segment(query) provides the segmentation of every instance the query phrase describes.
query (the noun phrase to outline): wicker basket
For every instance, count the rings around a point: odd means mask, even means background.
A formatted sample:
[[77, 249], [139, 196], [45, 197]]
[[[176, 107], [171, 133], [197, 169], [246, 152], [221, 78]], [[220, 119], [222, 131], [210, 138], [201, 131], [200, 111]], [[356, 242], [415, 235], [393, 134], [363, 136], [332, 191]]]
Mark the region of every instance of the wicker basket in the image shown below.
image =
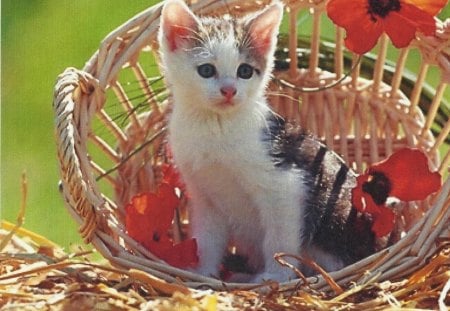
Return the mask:
[[[436, 250], [438, 240], [449, 236], [450, 195], [448, 135], [450, 131], [449, 108], [443, 97], [450, 78], [450, 20], [441, 24], [435, 37], [417, 37], [410, 47], [400, 50], [394, 64], [386, 60], [389, 39], [382, 37], [377, 48], [377, 55], [366, 56], [356, 65], [356, 58], [343, 48], [344, 31], [336, 28], [334, 44], [320, 42], [321, 19], [324, 15], [326, 1], [294, 0], [286, 2], [287, 37], [280, 39], [274, 81], [270, 86], [269, 97], [273, 108], [287, 119], [307, 128], [343, 157], [350, 166], [360, 173], [368, 164], [381, 160], [403, 146], [416, 146], [429, 155], [431, 169], [439, 171], [446, 179], [440, 192], [423, 202], [410, 203], [398, 221], [407, 234], [392, 246], [330, 275], [337, 283], [362, 282], [370, 279], [380, 281], [404, 276], [421, 267]], [[160, 165], [167, 160], [165, 153], [166, 115], [170, 108], [169, 97], [158, 72], [157, 37], [161, 3], [137, 15], [109, 34], [102, 42], [99, 49], [81, 70], [70, 68], [58, 77], [54, 95], [54, 105], [58, 154], [61, 171], [62, 190], [68, 210], [80, 226], [80, 235], [113, 264], [125, 268], [137, 268], [170, 282], [181, 282], [191, 287], [206, 285], [214, 289], [251, 288], [250, 284], [231, 284], [172, 267], [161, 261], [127, 235], [124, 225], [124, 207], [135, 194], [154, 190], [160, 179]], [[194, 11], [200, 14], [245, 14], [261, 8], [271, 1], [215, 0], [198, 0], [191, 4]], [[423, 59], [420, 67], [415, 74], [417, 81], [405, 74], [405, 63], [418, 49]], [[300, 40], [297, 31], [297, 20], [308, 15], [312, 31], [308, 40]], [[435, 90], [429, 90], [426, 83], [429, 67], [439, 67], [440, 81]], [[322, 275], [308, 279], [310, 287], [325, 291], [329, 285]], [[317, 92], [301, 92], [299, 88], [323, 86], [341, 78], [342, 82], [334, 87]], [[288, 289], [298, 285], [298, 279], [281, 285]], [[349, 76], [344, 76], [352, 62], [355, 66]]]

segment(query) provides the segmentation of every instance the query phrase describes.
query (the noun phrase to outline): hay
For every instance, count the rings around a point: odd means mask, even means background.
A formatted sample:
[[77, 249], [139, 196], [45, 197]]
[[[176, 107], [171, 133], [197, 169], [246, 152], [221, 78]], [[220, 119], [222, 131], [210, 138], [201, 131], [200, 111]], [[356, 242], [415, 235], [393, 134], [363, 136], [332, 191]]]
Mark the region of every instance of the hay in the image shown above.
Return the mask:
[[[450, 303], [449, 291], [450, 287], [450, 239], [440, 242], [439, 250], [429, 259], [424, 267], [407, 278], [379, 283], [369, 281], [364, 284], [351, 286], [340, 294], [320, 292], [305, 286], [300, 286], [294, 290], [285, 291], [276, 283], [271, 283], [271, 290], [266, 293], [240, 290], [230, 291], [213, 291], [209, 289], [191, 289], [181, 284], [171, 284], [141, 271], [117, 269], [106, 263], [94, 263], [88, 259], [89, 251], [67, 254], [54, 244], [44, 238], [19, 228], [18, 235], [9, 236], [6, 230], [0, 230], [1, 241], [6, 241], [6, 248], [0, 255], [0, 310], [208, 310], [339, 310], [375, 310], [398, 309], [410, 310], [446, 308]], [[12, 227], [12, 224], [3, 223], [2, 227]], [[38, 245], [43, 242], [47, 245]]]
[[[80, 251], [68, 254], [59, 246], [46, 238], [23, 228], [27, 196], [26, 175], [22, 177], [22, 201], [16, 225], [2, 220], [0, 230], [0, 243], [2, 247], [0, 254], [0, 310], [155, 310], [167, 311], [176, 310], [223, 311], [238, 310], [370, 310], [402, 309], [406, 310], [435, 309], [446, 310], [450, 300], [450, 237], [439, 241], [439, 246], [435, 254], [427, 260], [427, 264], [408, 278], [380, 283], [370, 280], [363, 284], [349, 286], [345, 291], [334, 282], [327, 273], [319, 269], [334, 290], [330, 292], [320, 292], [308, 286], [306, 279], [302, 278], [294, 289], [284, 290], [277, 282], [270, 282], [270, 291], [258, 292], [258, 287], [253, 291], [236, 290], [224, 291], [214, 291], [210, 289], [191, 289], [179, 282], [169, 283], [142, 271], [133, 269], [125, 270], [114, 267], [107, 263], [94, 262], [88, 258], [96, 251]], [[283, 260], [286, 254], [277, 254], [276, 258], [281, 264], [290, 265]]]

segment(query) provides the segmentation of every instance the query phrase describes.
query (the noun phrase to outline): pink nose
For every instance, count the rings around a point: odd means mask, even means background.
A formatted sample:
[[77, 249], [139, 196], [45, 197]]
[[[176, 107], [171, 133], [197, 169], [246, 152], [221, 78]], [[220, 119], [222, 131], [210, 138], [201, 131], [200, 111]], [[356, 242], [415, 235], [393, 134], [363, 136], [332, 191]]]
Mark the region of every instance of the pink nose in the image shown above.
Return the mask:
[[228, 100], [230, 100], [235, 95], [237, 91], [235, 87], [233, 86], [223, 86], [225, 87], [221, 87], [220, 91], [223, 96]]

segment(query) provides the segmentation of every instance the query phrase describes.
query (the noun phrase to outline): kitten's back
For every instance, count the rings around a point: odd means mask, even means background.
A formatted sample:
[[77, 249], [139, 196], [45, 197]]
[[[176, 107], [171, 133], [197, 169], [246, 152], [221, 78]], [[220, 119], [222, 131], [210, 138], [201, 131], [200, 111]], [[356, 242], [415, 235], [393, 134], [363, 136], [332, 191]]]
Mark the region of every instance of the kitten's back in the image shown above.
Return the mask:
[[375, 237], [371, 229], [372, 220], [368, 216], [357, 212], [351, 202], [351, 189], [356, 186], [356, 175], [335, 152], [330, 150], [313, 136], [301, 130], [290, 130], [290, 125], [278, 117], [271, 117], [269, 130], [264, 135], [265, 139], [271, 141], [272, 147], [270, 151], [275, 166], [286, 169], [300, 169], [305, 176], [305, 182], [309, 190], [307, 200], [304, 239], [305, 247], [314, 246], [337, 256], [347, 265], [365, 257], [375, 252]]

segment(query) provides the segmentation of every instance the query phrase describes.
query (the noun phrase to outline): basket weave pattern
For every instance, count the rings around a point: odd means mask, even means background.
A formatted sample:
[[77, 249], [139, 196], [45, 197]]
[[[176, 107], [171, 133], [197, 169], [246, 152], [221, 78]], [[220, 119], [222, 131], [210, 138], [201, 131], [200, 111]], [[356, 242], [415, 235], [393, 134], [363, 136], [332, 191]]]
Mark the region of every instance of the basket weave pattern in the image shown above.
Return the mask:
[[[157, 71], [158, 51], [156, 38], [162, 4], [158, 4], [137, 15], [112, 32], [103, 40], [99, 49], [81, 71], [70, 67], [58, 77], [54, 95], [54, 105], [58, 154], [61, 171], [62, 190], [69, 212], [80, 225], [80, 235], [113, 264], [123, 267], [140, 269], [171, 282], [183, 280], [186, 285], [194, 287], [206, 284], [214, 289], [249, 288], [249, 284], [225, 284], [221, 281], [168, 266], [128, 236], [124, 227], [124, 207], [135, 194], [155, 190], [161, 175], [160, 169], [167, 157], [165, 153], [166, 117], [170, 110], [170, 100], [160, 81], [147, 74], [150, 69]], [[450, 122], [448, 115], [433, 135], [432, 128], [445, 101], [443, 97], [450, 79], [450, 20], [440, 24], [435, 37], [418, 36], [411, 46], [399, 51], [389, 84], [384, 79], [388, 38], [383, 36], [378, 45], [376, 61], [369, 77], [363, 77], [361, 64], [356, 64], [357, 57], [346, 52], [343, 45], [344, 31], [336, 28], [333, 50], [334, 59], [331, 69], [320, 68], [321, 41], [320, 20], [324, 14], [326, 1], [285, 1], [289, 31], [285, 46], [287, 69], [274, 71], [274, 77], [287, 83], [271, 83], [268, 92], [274, 110], [291, 122], [305, 127], [344, 158], [348, 165], [360, 173], [369, 164], [383, 159], [402, 147], [411, 146], [420, 148], [428, 154], [431, 169], [447, 176], [450, 162], [450, 151], [439, 154], [450, 132]], [[420, 267], [436, 250], [436, 240], [449, 236], [450, 218], [450, 179], [446, 177], [441, 191], [427, 201], [410, 203], [399, 218], [400, 230], [408, 233], [391, 247], [330, 275], [339, 283], [360, 282], [370, 279], [384, 280], [405, 275]], [[199, 14], [245, 14], [261, 8], [271, 1], [203, 0], [192, 3], [192, 9]], [[310, 37], [308, 66], [300, 69], [298, 62], [298, 17], [311, 14], [312, 31]], [[412, 50], [419, 50], [422, 57], [422, 64], [415, 74], [417, 79], [408, 97], [403, 91], [405, 65]], [[429, 69], [434, 66], [439, 69], [440, 80], [425, 115], [419, 107], [422, 100]], [[287, 84], [302, 88], [323, 86], [344, 77], [346, 70], [343, 61], [350, 58], [356, 68], [335, 87], [311, 93], [288, 87]], [[313, 288], [324, 289], [328, 286], [326, 281], [320, 276], [309, 280]], [[131, 94], [121, 79], [124, 74], [126, 83], [133, 80], [133, 92], [139, 89], [139, 96]], [[154, 59], [153, 68], [145, 65], [149, 58]], [[287, 287], [295, 286], [298, 280], [282, 284]], [[126, 115], [125, 122], [118, 122], [117, 115]]]

